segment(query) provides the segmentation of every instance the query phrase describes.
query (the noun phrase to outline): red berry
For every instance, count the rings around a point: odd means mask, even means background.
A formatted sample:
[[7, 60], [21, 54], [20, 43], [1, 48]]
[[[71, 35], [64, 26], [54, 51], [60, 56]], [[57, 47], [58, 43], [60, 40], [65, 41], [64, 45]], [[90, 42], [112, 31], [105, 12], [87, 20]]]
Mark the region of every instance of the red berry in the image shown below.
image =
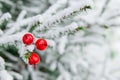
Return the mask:
[[28, 33], [24, 35], [22, 39], [24, 44], [29, 45], [34, 41], [34, 38], [32, 34]]
[[31, 65], [35, 65], [39, 63], [40, 62], [40, 58], [38, 54], [34, 52], [32, 52], [29, 58], [29, 64]]
[[48, 45], [47, 46], [47, 41], [45, 39], [41, 38], [39, 38], [36, 42], [35, 44], [37, 49], [40, 50], [45, 50]]

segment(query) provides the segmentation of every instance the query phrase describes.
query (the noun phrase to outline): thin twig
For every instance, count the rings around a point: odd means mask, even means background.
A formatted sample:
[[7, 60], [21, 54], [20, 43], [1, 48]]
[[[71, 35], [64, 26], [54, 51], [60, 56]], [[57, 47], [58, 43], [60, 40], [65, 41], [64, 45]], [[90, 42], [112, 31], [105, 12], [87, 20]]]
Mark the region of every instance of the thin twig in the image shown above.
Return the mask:
[[106, 0], [103, 6], [99, 16], [103, 16], [101, 15], [105, 12], [110, 1], [111, 0]]

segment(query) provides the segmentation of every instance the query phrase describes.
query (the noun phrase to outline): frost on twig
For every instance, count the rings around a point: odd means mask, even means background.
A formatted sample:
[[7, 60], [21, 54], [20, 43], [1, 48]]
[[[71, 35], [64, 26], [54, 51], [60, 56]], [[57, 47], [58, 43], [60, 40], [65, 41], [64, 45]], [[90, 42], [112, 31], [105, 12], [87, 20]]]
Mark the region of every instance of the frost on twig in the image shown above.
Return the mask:
[[120, 10], [115, 10], [111, 11], [112, 13], [110, 16], [109, 13], [107, 14], [106, 19], [109, 20], [114, 19], [119, 16], [120, 16]]
[[[60, 22], [65, 19], [75, 14], [81, 12], [79, 11], [83, 11], [90, 8], [90, 4], [86, 1], [84, 1], [74, 6], [69, 7], [50, 17], [49, 15], [54, 14], [52, 13], [56, 13], [54, 12], [61, 7], [63, 6], [60, 6], [66, 3], [62, 3], [67, 1], [64, 0], [60, 0], [62, 1], [58, 1], [57, 4], [55, 4], [48, 9], [44, 14], [40, 15], [40, 14], [36, 16], [31, 17], [26, 19], [24, 19], [11, 23], [10, 23], [6, 26], [11, 27], [13, 27], [7, 31], [6, 31], [5, 35], [11, 34], [15, 32], [15, 31], [19, 31], [20, 30], [22, 26], [27, 26], [31, 27], [27, 29], [32, 29], [30, 28], [36, 25], [37, 27], [40, 23], [41, 24], [43, 25], [40, 25], [40, 30], [39, 29], [39, 27], [34, 30], [34, 32], [39, 31], [41, 30], [41, 29], [45, 29], [47, 27], [51, 26], [53, 24]], [[55, 9], [53, 8], [56, 7]], [[19, 17], [18, 18], [19, 20]]]
[[11, 18], [11, 17], [10, 13], [7, 13], [3, 14], [0, 18], [0, 24], [2, 24], [6, 19], [6, 21]]
[[13, 80], [13, 77], [8, 73], [9, 72], [5, 70], [5, 62], [3, 58], [1, 56], [0, 58], [0, 80]]
[[23, 10], [18, 17], [16, 21], [17, 22], [14, 22], [7, 24], [7, 27], [13, 27], [4, 34], [11, 34], [15, 32], [17, 30], [18, 31], [22, 28], [20, 27], [26, 26], [30, 27], [27, 29], [31, 29], [31, 27], [41, 24], [43, 22], [44, 22], [42, 17], [45, 16], [51, 15], [56, 12], [56, 10], [60, 8], [61, 7], [63, 7], [61, 6], [67, 2], [65, 0], [61, 0], [56, 3], [58, 4], [55, 4], [48, 9], [45, 13], [41, 15], [41, 14], [28, 18], [24, 19], [23, 20], [24, 15], [25, 17], [26, 11]]
[[23, 76], [16, 72], [11, 71], [9, 72], [13, 77], [14, 75], [15, 79], [19, 80], [23, 80]]
[[55, 26], [56, 23], [60, 23], [61, 22], [65, 19], [72, 16], [77, 13], [82, 12], [83, 12], [87, 9], [90, 9], [90, 7], [91, 9], [90, 4], [83, 2], [85, 3], [78, 4], [74, 6], [69, 7], [65, 9], [62, 11], [61, 11], [54, 15], [49, 18], [45, 18], [47, 19], [41, 24], [44, 24], [34, 30], [34, 32], [39, 31], [41, 31], [47, 28], [48, 28], [54, 24]]
[[0, 58], [0, 71], [5, 69], [5, 62], [3, 58], [1, 56]]
[[[45, 34], [41, 35], [39, 35], [39, 37], [52, 38], [54, 38], [65, 35], [72, 32], [76, 31], [76, 30], [79, 26], [74, 22], [62, 28], [57, 28], [49, 31]], [[53, 32], [54, 32], [54, 33], [53, 34]], [[37, 34], [37, 36], [38, 36], [38, 35]]]
[[0, 45], [5, 44], [11, 43], [15, 43], [16, 41], [20, 41], [22, 36], [25, 32], [23, 31], [24, 32], [20, 32], [16, 34], [3, 36], [0, 38]]
[[56, 13], [56, 11], [64, 6], [67, 2], [67, 0], [58, 0], [56, 3], [51, 6], [50, 7], [49, 9], [44, 12], [46, 13], [43, 13], [43, 16], [48, 16], [49, 15], [50, 16]]
[[15, 56], [6, 51], [2, 49], [0, 49], [1, 54], [3, 54], [4, 55], [12, 61], [16, 61], [17, 63], [18, 59], [16, 56]]
[[13, 77], [7, 72], [9, 71], [3, 70], [1, 71], [0, 72], [0, 80], [13, 80]]
[[22, 20], [25, 16], [27, 13], [24, 9], [23, 12], [22, 10], [17, 19], [17, 21], [18, 21]]
[[[12, 27], [12, 28], [11, 28], [10, 29], [6, 31], [5, 35], [11, 34], [17, 31], [19, 31], [23, 26], [27, 26], [30, 25], [31, 27], [37, 24], [41, 24], [42, 21], [44, 20], [42, 19], [41, 15], [37, 15], [38, 16], [31, 17], [26, 19], [22, 19], [22, 20], [18, 21], [15, 22], [15, 23], [10, 23], [7, 25], [8, 27]], [[13, 26], [13, 27], [12, 26]]]
[[0, 28], [0, 36], [3, 35], [3, 32]]
[[106, 0], [104, 4], [100, 13], [100, 16], [104, 13], [110, 1], [111, 0]]

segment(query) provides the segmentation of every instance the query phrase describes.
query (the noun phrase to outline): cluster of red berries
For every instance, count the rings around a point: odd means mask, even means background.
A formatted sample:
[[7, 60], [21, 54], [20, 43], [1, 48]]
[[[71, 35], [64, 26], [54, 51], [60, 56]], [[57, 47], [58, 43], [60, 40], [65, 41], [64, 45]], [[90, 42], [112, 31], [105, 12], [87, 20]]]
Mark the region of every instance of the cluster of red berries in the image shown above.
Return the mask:
[[[34, 65], [34, 66], [40, 62], [40, 58], [38, 54], [34, 52], [30, 52], [32, 53], [28, 56], [28, 60], [30, 61], [28, 61], [30, 65]], [[45, 50], [46, 49], [48, 45], [47, 46], [47, 41], [45, 39], [41, 38], [39, 38], [35, 43], [36, 48], [39, 50]], [[32, 45], [30, 44], [34, 43], [34, 37], [31, 33], [27, 33], [23, 35], [22, 40], [25, 45]]]

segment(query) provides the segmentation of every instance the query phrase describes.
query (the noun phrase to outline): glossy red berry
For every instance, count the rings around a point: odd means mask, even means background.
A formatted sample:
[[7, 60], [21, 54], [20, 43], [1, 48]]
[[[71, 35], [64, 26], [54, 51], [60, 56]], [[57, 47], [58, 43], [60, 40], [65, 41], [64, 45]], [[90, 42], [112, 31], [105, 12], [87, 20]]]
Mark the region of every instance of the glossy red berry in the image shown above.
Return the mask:
[[29, 58], [29, 64], [31, 65], [35, 65], [39, 63], [40, 62], [40, 58], [38, 54], [34, 52], [32, 52]]
[[35, 44], [37, 49], [40, 50], [45, 50], [46, 49], [48, 45], [47, 46], [47, 41], [45, 39], [41, 38], [39, 38], [36, 42]]
[[28, 33], [27, 33], [24, 35], [23, 36], [22, 40], [24, 44], [29, 45], [34, 41], [34, 38], [32, 34]]

